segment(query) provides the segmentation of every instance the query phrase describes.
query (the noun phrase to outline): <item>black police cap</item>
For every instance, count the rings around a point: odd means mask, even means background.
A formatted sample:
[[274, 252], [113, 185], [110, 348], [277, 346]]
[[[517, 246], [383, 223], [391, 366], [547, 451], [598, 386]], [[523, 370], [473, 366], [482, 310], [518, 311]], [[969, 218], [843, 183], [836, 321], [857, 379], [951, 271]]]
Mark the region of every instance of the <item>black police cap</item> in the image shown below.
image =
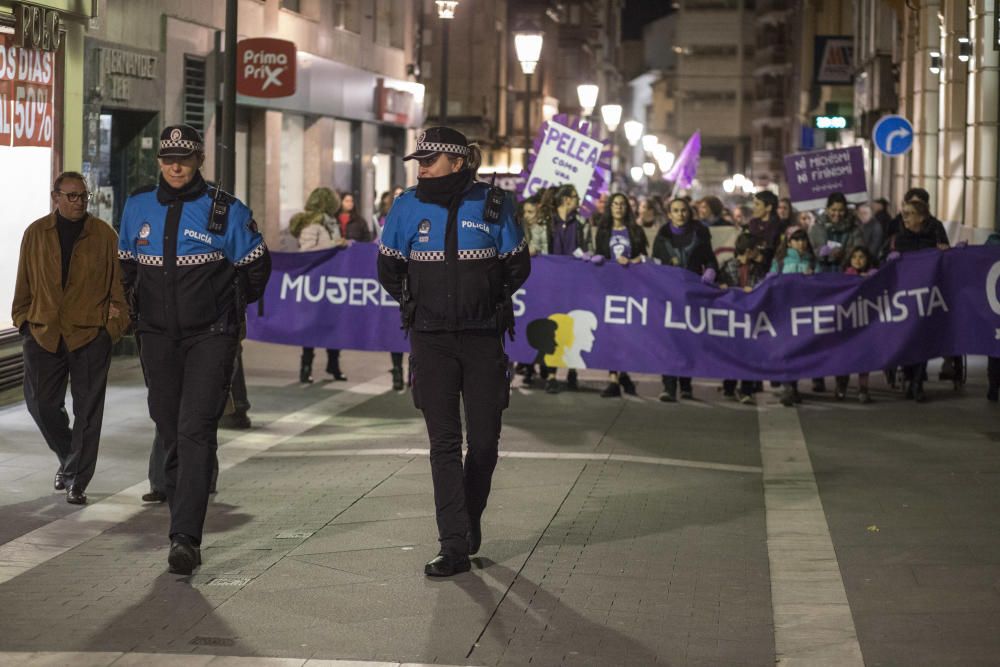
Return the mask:
[[451, 128], [438, 126], [429, 128], [419, 134], [417, 138], [416, 150], [402, 159], [407, 160], [428, 158], [440, 153], [444, 153], [461, 156], [467, 156], [469, 151], [467, 138], [460, 132]]
[[198, 130], [186, 124], [179, 124], [165, 127], [160, 136], [160, 142], [157, 157], [187, 157], [191, 155], [204, 152], [204, 145], [202, 137]]

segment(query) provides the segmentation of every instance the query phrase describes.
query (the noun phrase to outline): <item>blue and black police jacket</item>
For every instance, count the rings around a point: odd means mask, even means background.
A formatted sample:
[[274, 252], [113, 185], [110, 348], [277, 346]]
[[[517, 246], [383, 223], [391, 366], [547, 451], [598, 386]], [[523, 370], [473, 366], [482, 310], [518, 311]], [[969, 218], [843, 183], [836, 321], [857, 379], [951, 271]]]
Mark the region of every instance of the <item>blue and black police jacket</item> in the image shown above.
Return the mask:
[[498, 221], [490, 223], [484, 219], [484, 206], [489, 185], [473, 182], [465, 192], [453, 217], [444, 205], [419, 200], [416, 188], [408, 189], [396, 199], [388, 215], [379, 247], [378, 269], [380, 282], [389, 294], [402, 304], [405, 325], [419, 331], [503, 330], [513, 322], [503, 322], [501, 310], [506, 298], [523, 284], [530, 272], [530, 259], [523, 231], [515, 218], [512, 199], [506, 196]]
[[[123, 268], [125, 288], [139, 332], [161, 333], [177, 338], [204, 333], [238, 334], [243, 321], [245, 304], [256, 300], [262, 294], [270, 273], [270, 256], [249, 210], [241, 201], [221, 191], [217, 194], [197, 173], [195, 179], [180, 192], [164, 184], [139, 189], [127, 199], [121, 221], [119, 237], [119, 258]], [[225, 227], [221, 233], [212, 233], [209, 228], [215, 202], [229, 207]]]

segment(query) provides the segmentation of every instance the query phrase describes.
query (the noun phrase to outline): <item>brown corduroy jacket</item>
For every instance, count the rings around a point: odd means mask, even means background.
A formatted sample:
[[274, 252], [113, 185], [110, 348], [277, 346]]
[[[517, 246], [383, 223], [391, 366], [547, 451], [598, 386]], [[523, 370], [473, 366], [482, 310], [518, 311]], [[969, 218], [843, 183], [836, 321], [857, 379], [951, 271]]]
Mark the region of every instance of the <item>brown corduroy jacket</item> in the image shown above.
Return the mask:
[[[120, 264], [117, 254], [117, 236], [111, 226], [91, 215], [81, 222], [84, 226], [73, 248], [65, 290], [62, 285], [61, 249], [54, 212], [30, 224], [22, 239], [12, 310], [13, 324], [18, 328], [28, 321], [31, 333], [39, 345], [50, 352], [57, 352], [61, 337], [69, 350], [75, 350], [94, 340], [102, 328], [106, 328], [113, 341], [119, 340], [129, 322], [129, 310], [124, 298]], [[118, 310], [116, 317], [109, 317], [110, 305]]]

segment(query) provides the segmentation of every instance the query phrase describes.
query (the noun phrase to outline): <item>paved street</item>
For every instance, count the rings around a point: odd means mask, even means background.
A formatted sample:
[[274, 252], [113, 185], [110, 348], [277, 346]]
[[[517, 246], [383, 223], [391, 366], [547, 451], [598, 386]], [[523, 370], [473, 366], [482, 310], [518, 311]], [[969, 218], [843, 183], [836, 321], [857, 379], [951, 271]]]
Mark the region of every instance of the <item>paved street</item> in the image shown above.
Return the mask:
[[0, 665], [392, 665], [413, 663], [453, 665], [981, 665], [1000, 663], [1000, 412], [986, 401], [983, 360], [976, 359], [964, 394], [933, 380], [926, 406], [905, 402], [877, 379], [872, 406], [808, 395], [799, 409], [782, 408], [769, 390], [751, 407], [724, 400], [714, 381], [695, 381], [696, 401], [667, 406], [657, 401], [659, 378], [639, 375], [639, 398], [601, 400], [602, 372], [583, 372], [583, 391], [556, 395], [517, 388], [506, 416], [493, 494], [484, 521], [484, 544], [471, 572], [443, 581], [424, 578], [421, 567], [437, 550], [426, 435], [408, 394], [391, 392], [388, 354], [344, 353], [347, 383], [297, 384], [297, 349], [250, 343], [246, 355], [255, 429], [220, 432], [220, 489], [210, 505], [202, 567], [190, 578], [166, 573], [166, 507], [141, 504], [152, 432], [136, 360], [115, 359], [99, 467], [85, 509], [69, 505], [50, 488], [54, 461], [20, 402], [0, 409]]

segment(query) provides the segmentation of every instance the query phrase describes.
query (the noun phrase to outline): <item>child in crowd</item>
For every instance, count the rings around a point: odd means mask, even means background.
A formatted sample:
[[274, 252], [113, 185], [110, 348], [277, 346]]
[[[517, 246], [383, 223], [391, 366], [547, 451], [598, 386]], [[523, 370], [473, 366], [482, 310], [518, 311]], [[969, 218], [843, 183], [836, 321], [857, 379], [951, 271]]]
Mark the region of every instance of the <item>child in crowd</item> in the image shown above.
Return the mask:
[[[763, 264], [765, 247], [756, 243], [750, 234], [743, 232], [736, 240], [734, 247], [734, 256], [723, 264], [717, 277], [717, 284], [723, 288], [739, 288], [748, 293], [765, 278], [766, 271]], [[749, 380], [741, 380], [737, 389], [737, 380], [724, 380], [723, 390], [725, 397], [734, 398], [744, 404], [752, 403], [756, 382]]]
[[[844, 265], [844, 273], [863, 277], [871, 274], [875, 271], [874, 259], [868, 247], [860, 245], [852, 249]], [[871, 399], [868, 388], [869, 382], [869, 373], [865, 372], [858, 375], [859, 392], [858, 397], [859, 402], [863, 404], [871, 403]], [[845, 400], [850, 377], [849, 375], [836, 376], [835, 400]]]
[[[790, 274], [794, 273], [811, 274], [815, 272], [815, 258], [807, 232], [801, 229], [796, 229], [787, 239], [781, 242], [774, 257], [770, 271], [771, 274]], [[797, 380], [789, 382], [782, 382], [782, 392], [780, 401], [785, 407], [790, 407], [795, 403], [800, 403], [802, 399], [799, 393]]]

